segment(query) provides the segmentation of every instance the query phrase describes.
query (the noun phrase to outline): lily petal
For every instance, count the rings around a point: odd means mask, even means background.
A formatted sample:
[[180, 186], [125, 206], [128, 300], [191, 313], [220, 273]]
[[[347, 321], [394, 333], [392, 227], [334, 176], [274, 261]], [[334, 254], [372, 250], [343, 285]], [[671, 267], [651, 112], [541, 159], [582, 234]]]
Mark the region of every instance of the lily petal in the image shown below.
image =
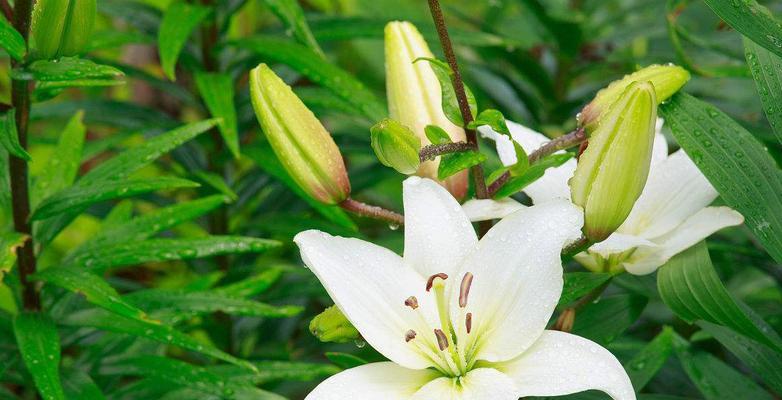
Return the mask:
[[479, 221], [495, 219], [500, 219], [526, 207], [512, 198], [505, 198], [500, 200], [486, 199], [472, 199], [466, 202], [461, 207], [470, 220], [474, 222]]
[[656, 132], [652, 150], [651, 165], [652, 169], [657, 165], [663, 161], [668, 157], [668, 148], [667, 141], [661, 130], [664, 123], [663, 119], [658, 117], [656, 123]]
[[429, 382], [438, 376], [437, 372], [430, 370], [412, 370], [401, 367], [391, 362], [378, 362], [355, 367], [344, 371], [332, 376], [321, 383], [307, 396], [305, 400], [333, 400], [356, 399], [376, 400], [397, 399], [404, 399], [408, 398]]
[[[405, 332], [412, 329], [418, 332], [425, 332], [430, 330], [420, 315], [432, 321], [436, 321], [430, 296], [425, 296], [425, 279], [408, 267], [398, 255], [389, 250], [361, 240], [331, 236], [319, 231], [310, 230], [297, 234], [293, 241], [299, 246], [304, 263], [313, 271], [336, 304], [372, 347], [394, 362], [408, 368], [421, 369], [432, 365], [430, 359], [405, 342]], [[404, 305], [405, 299], [415, 295], [421, 307], [415, 312]]]
[[598, 254], [604, 258], [608, 258], [612, 254], [621, 253], [634, 248], [643, 247], [657, 247], [657, 244], [647, 239], [641, 237], [615, 232], [603, 241], [593, 245], [589, 249], [589, 251]]
[[507, 136], [494, 131], [491, 127], [484, 125], [477, 129], [483, 138], [489, 139], [495, 142], [496, 150], [503, 166], [508, 167], [516, 164], [518, 161], [516, 154], [514, 145], [511, 139]]
[[443, 377], [435, 379], [424, 386], [412, 396], [410, 400], [440, 400], [444, 399], [455, 400], [482, 400], [486, 399], [499, 400], [516, 400], [518, 391], [513, 381], [506, 375], [492, 368], [478, 368], [470, 371], [457, 382], [456, 378]]
[[545, 331], [531, 348], [517, 359], [497, 366], [499, 370], [505, 373], [513, 379], [519, 391], [517, 395], [521, 397], [532, 396], [559, 396], [593, 389], [605, 392], [615, 400], [634, 400], [635, 396], [633, 387], [627, 374], [621, 364], [608, 350], [589, 340], [572, 334], [556, 331]]
[[405, 238], [404, 261], [425, 279], [434, 274], [444, 272], [450, 276], [466, 256], [475, 246], [478, 240], [470, 221], [459, 204], [450, 193], [432, 180], [411, 176], [404, 181], [403, 189], [405, 220]]
[[680, 150], [670, 156], [653, 170], [642, 193], [628, 217], [618, 231], [624, 233], [632, 234], [650, 239], [666, 234], [682, 223], [688, 217], [710, 204], [717, 196], [717, 192], [690, 159], [684, 151]]
[[[464, 262], [455, 282], [460, 282], [468, 271], [473, 277], [466, 304], [460, 308], [459, 285], [452, 286], [451, 301], [451, 316], [457, 335], [459, 346], [474, 354], [473, 359], [496, 362], [512, 359], [531, 346], [544, 329], [561, 294], [563, 282], [563, 273], [560, 256], [561, 250], [566, 243], [579, 237], [583, 223], [583, 212], [569, 202], [561, 200], [525, 208], [503, 219], [482, 238], [475, 251]], [[465, 313], [471, 313], [471, 333], [466, 334]]]

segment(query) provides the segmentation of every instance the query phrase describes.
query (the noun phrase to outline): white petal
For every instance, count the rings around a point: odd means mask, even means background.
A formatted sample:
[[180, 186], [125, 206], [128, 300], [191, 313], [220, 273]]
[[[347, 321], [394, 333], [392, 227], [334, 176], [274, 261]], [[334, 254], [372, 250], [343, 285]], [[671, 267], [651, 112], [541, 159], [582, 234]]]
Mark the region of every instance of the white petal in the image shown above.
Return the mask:
[[622, 253], [628, 250], [639, 247], [657, 247], [657, 245], [653, 242], [641, 237], [615, 232], [603, 241], [593, 245], [589, 248], [589, 252], [598, 254], [604, 258], [608, 258], [610, 255], [615, 254]]
[[616, 400], [635, 400], [634, 390], [627, 374], [617, 359], [606, 349], [591, 341], [572, 334], [556, 331], [545, 331], [531, 348], [517, 359], [496, 367], [512, 378], [519, 390], [519, 397], [534, 396], [560, 396], [592, 389], [603, 391]]
[[744, 220], [740, 213], [727, 207], [706, 207], [685, 220], [681, 225], [677, 227], [670, 234], [654, 239], [661, 249], [660, 253], [642, 251], [635, 255], [623, 265], [628, 272], [638, 275], [651, 273], [673, 256], [696, 244], [717, 231], [726, 227], [740, 225]]
[[403, 187], [405, 222], [405, 238], [404, 261], [422, 275], [425, 279], [434, 274], [442, 272], [451, 275], [469, 252], [473, 250], [477, 242], [477, 236], [468, 218], [457, 201], [443, 188], [432, 180], [415, 177], [405, 179]]
[[510, 133], [513, 140], [520, 144], [527, 153], [530, 153], [536, 150], [544, 144], [550, 141], [550, 138], [525, 126], [512, 121], [506, 121]]
[[495, 141], [496, 150], [503, 165], [507, 167], [514, 165], [518, 161], [513, 143], [509, 137], [500, 133], [494, 131], [491, 127], [485, 125], [477, 128], [482, 137]]
[[[664, 135], [658, 130], [655, 136], [655, 138], [653, 145], [651, 161], [651, 169], [655, 168], [658, 165], [665, 160], [668, 156], [668, 148], [667, 141]], [[658, 118], [658, 127], [661, 120], [662, 119]]]
[[411, 397], [411, 400], [508, 400], [518, 400], [517, 390], [513, 381], [506, 375], [492, 368], [478, 368], [470, 371], [457, 382], [455, 378], [442, 377], [434, 380], [427, 384]]
[[[433, 322], [436, 317], [430, 313], [435, 307], [429, 303], [431, 296], [425, 296], [425, 281], [419, 274], [407, 266], [399, 256], [389, 250], [361, 240], [336, 237], [317, 231], [311, 230], [297, 234], [294, 240], [300, 249], [303, 261], [315, 274], [336, 304], [372, 347], [396, 363], [409, 368], [419, 369], [431, 366], [431, 361], [405, 341], [405, 333], [410, 329], [420, 332], [429, 330], [419, 315], [424, 314]], [[412, 295], [416, 297], [421, 305], [415, 312], [404, 305], [404, 300]]]
[[425, 385], [437, 377], [438, 373], [431, 370], [412, 370], [401, 367], [391, 362], [381, 362], [363, 365], [349, 369], [332, 376], [321, 383], [307, 396], [305, 400], [334, 400], [355, 399], [376, 400], [399, 399], [407, 399]]
[[[459, 306], [459, 284], [452, 285], [451, 310], [452, 320], [458, 336], [460, 346], [470, 352], [475, 352], [475, 358], [490, 361], [503, 361], [513, 358], [531, 346], [544, 329], [562, 292], [563, 276], [560, 254], [564, 244], [579, 237], [583, 221], [583, 212], [567, 201], [552, 201], [543, 204], [525, 208], [503, 219], [488, 232], [465, 262], [454, 283], [460, 282], [467, 271], [474, 274], [465, 309]], [[472, 313], [472, 329], [470, 334], [465, 333], [465, 314]]]
[[685, 219], [711, 203], [717, 196], [717, 192], [684, 152], [680, 150], [673, 154], [651, 171], [649, 178], [643, 191], [630, 214], [618, 231], [624, 233], [632, 234], [650, 239], [666, 234], [682, 223]]
[[500, 200], [484, 199], [471, 199], [463, 204], [462, 208], [471, 221], [479, 221], [495, 219], [500, 219], [526, 207], [512, 198], [505, 198]]

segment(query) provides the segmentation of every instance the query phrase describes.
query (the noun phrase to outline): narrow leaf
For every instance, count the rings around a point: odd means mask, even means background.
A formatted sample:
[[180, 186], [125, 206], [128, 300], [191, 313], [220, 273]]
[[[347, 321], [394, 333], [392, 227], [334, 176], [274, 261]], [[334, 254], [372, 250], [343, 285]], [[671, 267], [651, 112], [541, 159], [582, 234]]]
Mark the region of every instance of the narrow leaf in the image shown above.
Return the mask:
[[213, 117], [221, 119], [218, 126], [223, 139], [231, 153], [235, 158], [239, 158], [239, 144], [236, 109], [234, 102], [234, 83], [229, 74], [215, 73], [206, 73], [200, 72], [195, 75], [197, 87], [206, 106]]
[[545, 171], [549, 168], [557, 167], [565, 163], [574, 156], [570, 153], [563, 153], [561, 154], [552, 154], [536, 162], [530, 166], [520, 175], [513, 177], [502, 186], [497, 192], [494, 197], [498, 199], [507, 197], [520, 191], [544, 175]]
[[32, 191], [33, 205], [38, 204], [40, 200], [68, 187], [75, 181], [81, 161], [86, 129], [83, 123], [83, 111], [78, 111], [69, 121], [61, 134], [57, 145], [47, 162], [42, 173], [35, 181], [35, 185]]
[[21, 145], [19, 141], [17, 128], [15, 120], [15, 112], [13, 108], [5, 113], [0, 119], [0, 143], [6, 150], [10, 154], [26, 161], [31, 161], [31, 157]]
[[767, 8], [759, 4], [754, 0], [705, 0], [706, 4], [723, 20], [730, 26], [756, 43], [782, 57], [782, 23], [774, 17]]
[[618, 337], [638, 319], [647, 304], [648, 299], [640, 296], [628, 295], [618, 295], [602, 298], [579, 311], [576, 315], [573, 332], [603, 345], [611, 342]]
[[278, 381], [282, 382], [311, 381], [324, 378], [338, 373], [341, 369], [333, 365], [327, 364], [281, 361], [260, 361], [252, 364], [257, 368], [255, 372], [240, 369], [230, 365], [222, 365], [207, 368], [211, 371], [235, 382], [246, 384], [260, 385]]
[[671, 98], [669, 102], [660, 106], [662, 116], [670, 126], [674, 137], [716, 189], [727, 205], [739, 211], [746, 218], [746, 224], [754, 233], [772, 257], [778, 262], [782, 262], [782, 173], [774, 160], [763, 145], [756, 140], [748, 131], [715, 107], [681, 92]]
[[175, 80], [175, 67], [180, 54], [188, 38], [196, 27], [208, 16], [211, 11], [209, 8], [202, 6], [185, 2], [180, 0], [170, 4], [166, 10], [159, 27], [158, 36], [158, 44], [162, 68], [166, 76], [171, 80]]
[[17, 256], [15, 251], [24, 244], [29, 237], [26, 235], [15, 232], [0, 233], [0, 282], [2, 282], [5, 273], [8, 273], [11, 269], [16, 261]]
[[18, 346], [28, 370], [32, 376], [39, 393], [44, 400], [66, 400], [59, 375], [60, 351], [60, 341], [55, 324], [48, 315], [35, 312], [24, 312], [17, 315], [14, 319], [13, 326]]
[[89, 375], [82, 371], [74, 369], [71, 369], [64, 373], [63, 380], [63, 384], [65, 392], [69, 399], [90, 400], [105, 400], [105, 397], [99, 388]]
[[771, 52], [753, 42], [745, 37], [744, 42], [745, 54], [751, 73], [756, 85], [765, 114], [779, 142], [782, 143], [782, 56]]
[[123, 72], [111, 66], [97, 64], [93, 61], [76, 57], [64, 57], [56, 60], [41, 60], [33, 62], [23, 70], [13, 70], [11, 74], [12, 79], [32, 81], [36, 81], [36, 90], [44, 90], [61, 89], [69, 87], [96, 86], [110, 86], [124, 83], [116, 78], [124, 76]]
[[363, 365], [369, 363], [359, 357], [358, 357], [351, 354], [338, 352], [326, 352], [324, 355], [333, 363], [341, 368], [347, 369]]
[[298, 306], [274, 306], [250, 300], [242, 299], [211, 291], [202, 291], [194, 292], [158, 289], [146, 289], [148, 290], [137, 291], [125, 296], [125, 299], [136, 306], [143, 307], [150, 312], [161, 311], [173, 312], [175, 316], [181, 318], [180, 313], [209, 313], [221, 311], [227, 314], [236, 315], [275, 318], [295, 316], [303, 310]]
[[[428, 62], [435, 74], [439, 82], [441, 88], [442, 104], [442, 108], [445, 115], [452, 123], [458, 126], [464, 126], [464, 122], [452, 79], [453, 73], [448, 64], [442, 61], [431, 58], [419, 58], [413, 62]], [[464, 88], [469, 108], [474, 120], [476, 115], [477, 105], [475, 98], [471, 90], [464, 84]]]
[[297, 40], [308, 47], [314, 52], [325, 58], [322, 50], [315, 39], [308, 25], [301, 7], [297, 0], [262, 0], [283, 23], [286, 27], [290, 29]]
[[0, 16], [0, 45], [14, 60], [19, 61], [23, 58], [26, 52], [26, 44], [24, 39], [20, 33], [2, 16]]
[[214, 289], [212, 292], [228, 296], [242, 298], [248, 298], [264, 292], [274, 284], [282, 276], [282, 268], [273, 267], [258, 274], [237, 282]]
[[628, 361], [624, 365], [634, 387], [636, 392], [640, 392], [662, 367], [673, 352], [673, 331], [670, 327], [664, 326], [661, 332]]

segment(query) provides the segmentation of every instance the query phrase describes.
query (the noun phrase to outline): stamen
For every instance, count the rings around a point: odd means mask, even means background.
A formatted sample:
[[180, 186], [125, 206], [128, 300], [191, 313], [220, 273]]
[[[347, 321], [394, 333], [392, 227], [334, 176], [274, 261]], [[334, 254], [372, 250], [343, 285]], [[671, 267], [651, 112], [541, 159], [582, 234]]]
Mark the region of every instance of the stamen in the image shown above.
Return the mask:
[[416, 309], [418, 308], [418, 302], [416, 297], [414, 296], [410, 296], [405, 300], [404, 304], [409, 307], [415, 310]]
[[405, 342], [409, 342], [415, 338], [417, 334], [416, 333], [414, 330], [408, 330], [405, 334]]
[[459, 305], [462, 308], [466, 307], [469, 293], [471, 285], [473, 279], [473, 275], [470, 272], [466, 272], [463, 278], [460, 286]]
[[436, 278], [440, 278], [440, 279], [444, 280], [448, 278], [448, 275], [444, 273], [438, 273], [429, 277], [426, 286], [426, 290], [428, 293], [431, 289]]
[[448, 348], [449, 344], [447, 339], [443, 331], [439, 329], [434, 329], [434, 332], [437, 339], [439, 349], [442, 351]]
[[467, 313], [465, 317], [466, 332], [469, 334], [471, 332], [472, 320], [472, 313]]

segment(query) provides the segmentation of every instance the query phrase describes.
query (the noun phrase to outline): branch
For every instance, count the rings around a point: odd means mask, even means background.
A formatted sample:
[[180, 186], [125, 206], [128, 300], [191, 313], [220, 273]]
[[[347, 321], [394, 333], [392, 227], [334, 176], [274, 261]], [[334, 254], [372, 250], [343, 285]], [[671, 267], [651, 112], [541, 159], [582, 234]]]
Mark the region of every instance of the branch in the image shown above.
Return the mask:
[[340, 207], [350, 212], [361, 216], [381, 220], [393, 225], [398, 226], [404, 224], [404, 216], [400, 214], [383, 208], [378, 206], [375, 206], [360, 202], [351, 198], [348, 198], [339, 204]]
[[467, 142], [455, 142], [451, 143], [435, 144], [425, 146], [420, 150], [419, 155], [420, 161], [423, 162], [429, 160], [433, 160], [438, 156], [451, 153], [458, 152], [474, 151], [477, 150], [476, 146]]

